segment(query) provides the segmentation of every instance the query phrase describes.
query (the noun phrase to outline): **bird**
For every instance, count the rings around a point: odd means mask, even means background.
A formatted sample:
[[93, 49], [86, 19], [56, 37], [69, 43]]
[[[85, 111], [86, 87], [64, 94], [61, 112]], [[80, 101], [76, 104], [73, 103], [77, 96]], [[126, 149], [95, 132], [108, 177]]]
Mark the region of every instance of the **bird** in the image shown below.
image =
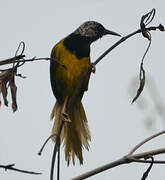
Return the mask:
[[[53, 48], [51, 52], [50, 71], [50, 77], [51, 87], [54, 95], [56, 99], [56, 102], [53, 108], [51, 115], [52, 121], [54, 118], [54, 124], [52, 130], [52, 134], [57, 134], [59, 128], [62, 121], [65, 120], [65, 122], [60, 137], [64, 145], [65, 159], [69, 166], [71, 159], [74, 166], [75, 164], [75, 157], [77, 157], [81, 166], [83, 163], [83, 156], [82, 151], [85, 147], [85, 149], [89, 150], [89, 142], [91, 138], [86, 115], [83, 105], [81, 101], [84, 94], [84, 92], [88, 90], [88, 83], [90, 78], [90, 74], [84, 78], [84, 74], [87, 70], [91, 64], [90, 57], [90, 45], [97, 40], [105, 35], [110, 35], [121, 36], [117, 33], [107, 29], [101, 24], [95, 21], [88, 21], [80, 25], [77, 29], [67, 36], [58, 42]], [[77, 90], [77, 94], [74, 99], [73, 103], [69, 103], [74, 95]], [[56, 142], [56, 138], [53, 135], [52, 140]]]

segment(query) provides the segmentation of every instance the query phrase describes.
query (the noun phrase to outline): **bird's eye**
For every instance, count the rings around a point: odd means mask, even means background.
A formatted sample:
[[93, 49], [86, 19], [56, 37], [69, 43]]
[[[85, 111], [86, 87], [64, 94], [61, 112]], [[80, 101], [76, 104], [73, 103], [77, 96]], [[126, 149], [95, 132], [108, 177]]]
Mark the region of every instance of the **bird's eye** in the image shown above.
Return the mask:
[[104, 27], [100, 25], [101, 26], [97, 26], [99, 27], [97, 28], [99, 32], [104, 32], [105, 28]]

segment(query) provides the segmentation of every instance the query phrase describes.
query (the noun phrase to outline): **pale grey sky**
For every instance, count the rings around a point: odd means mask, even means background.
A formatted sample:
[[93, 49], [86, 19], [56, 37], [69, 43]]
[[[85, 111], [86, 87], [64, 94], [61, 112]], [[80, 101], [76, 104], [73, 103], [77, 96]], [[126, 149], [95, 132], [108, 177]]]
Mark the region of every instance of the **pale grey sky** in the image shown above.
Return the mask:
[[[123, 43], [117, 48], [102, 61], [96, 68], [96, 74], [92, 76], [90, 83], [89, 90], [83, 98], [83, 102], [88, 119], [92, 137], [89, 152], [84, 151], [84, 165], [80, 166], [77, 160], [76, 166], [67, 167], [62, 150], [61, 169], [61, 179], [66, 180], [92, 169], [115, 160], [121, 157], [130, 151], [132, 147], [140, 141], [154, 133], [158, 132], [164, 128], [161, 117], [156, 117], [155, 121], [155, 125], [152, 130], [148, 130], [145, 125], [146, 119], [152, 111], [153, 104], [145, 87], [143, 97], [145, 96], [149, 105], [142, 110], [138, 108], [137, 104], [131, 105], [132, 98], [129, 93], [132, 78], [138, 79], [139, 67], [142, 56], [148, 44], [147, 40], [140, 35], [138, 35]], [[154, 1], [150, 0], [143, 1], [143, 0], [134, 1], [130, 0], [118, 1], [100, 0], [80, 1], [75, 0], [63, 1], [65, 0], [58, 1], [52, 0], [44, 1], [38, 0], [34, 1], [16, 0], [14, 1], [7, 0], [1, 1], [0, 10], [0, 20], [1, 24], [0, 35], [0, 60], [14, 56], [15, 51], [20, 41], [25, 41], [26, 45], [25, 53], [27, 58], [38, 57], [49, 57], [52, 47], [61, 39], [69, 34], [85, 21], [90, 20], [94, 20], [103, 24], [106, 28], [124, 35], [138, 29], [141, 16], [153, 8], [156, 8], [156, 16], [151, 25], [165, 24], [165, 2], [161, 0]], [[44, 141], [51, 134], [52, 123], [50, 120], [50, 113], [55, 102], [50, 86], [49, 77], [49, 62], [34, 62], [25, 65], [18, 71], [29, 78], [24, 80], [17, 78], [18, 94], [18, 111], [13, 114], [11, 108], [1, 107], [0, 146], [0, 164], [6, 164], [15, 163], [17, 168], [35, 171], [44, 173], [40, 176], [28, 175], [10, 171], [1, 170], [0, 178], [4, 180], [17, 179], [25, 180], [29, 179], [33, 180], [42, 180], [49, 179], [50, 167], [54, 144], [50, 141], [46, 147], [41, 158], [37, 154]], [[155, 82], [161, 95], [163, 102], [165, 98], [164, 73], [164, 50], [165, 34], [157, 31], [152, 33], [152, 43], [151, 48], [146, 57], [144, 65], [148, 79], [151, 75]], [[135, 164], [124, 165], [105, 172], [88, 179], [96, 180], [105, 179], [130, 179], [139, 180], [146, 169], [149, 165]], [[119, 38], [110, 36], [106, 36], [92, 45], [91, 55], [91, 59], [94, 60], [105, 50]], [[157, 179], [162, 180], [165, 178], [164, 171], [164, 165], [155, 165], [152, 170], [149, 176], [150, 180]], [[151, 150], [151, 149], [165, 146], [164, 136], [155, 140], [145, 145], [141, 150]], [[139, 84], [136, 84], [137, 87], [132, 90], [134, 95]]]

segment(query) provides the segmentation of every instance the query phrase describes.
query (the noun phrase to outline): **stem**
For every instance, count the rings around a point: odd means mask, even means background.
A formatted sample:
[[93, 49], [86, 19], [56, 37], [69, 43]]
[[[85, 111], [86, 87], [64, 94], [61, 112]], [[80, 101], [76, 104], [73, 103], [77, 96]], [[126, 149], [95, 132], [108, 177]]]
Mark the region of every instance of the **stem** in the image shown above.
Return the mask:
[[64, 123], [64, 121], [62, 121], [60, 127], [58, 131], [57, 136], [56, 142], [54, 148], [52, 159], [51, 167], [50, 180], [53, 180], [54, 172], [54, 168], [56, 156], [56, 154], [60, 144], [60, 136]]

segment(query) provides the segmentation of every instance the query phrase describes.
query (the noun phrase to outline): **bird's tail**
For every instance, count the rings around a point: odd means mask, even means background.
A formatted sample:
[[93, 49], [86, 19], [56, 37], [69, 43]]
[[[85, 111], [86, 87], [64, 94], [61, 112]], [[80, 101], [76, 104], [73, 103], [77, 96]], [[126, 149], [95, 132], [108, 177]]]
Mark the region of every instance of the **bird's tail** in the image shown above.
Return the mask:
[[[75, 163], [75, 156], [77, 156], [80, 162], [80, 164], [83, 164], [83, 161], [82, 150], [84, 146], [88, 151], [89, 147], [89, 143], [88, 142], [91, 138], [89, 130], [86, 116], [82, 103], [79, 101], [80, 102], [76, 102], [67, 113], [68, 113], [69, 117], [71, 120], [71, 122], [65, 123], [64, 124], [61, 134], [61, 142], [64, 141], [65, 153], [65, 158], [69, 166], [70, 160], [72, 157], [72, 161], [74, 165]], [[57, 102], [56, 103], [52, 111], [51, 118], [52, 120], [55, 116], [55, 120], [54, 125], [52, 130], [52, 134], [53, 134], [57, 133], [61, 123], [62, 119], [61, 113], [62, 107], [62, 105]], [[53, 141], [55, 141], [55, 137], [52, 137]]]

